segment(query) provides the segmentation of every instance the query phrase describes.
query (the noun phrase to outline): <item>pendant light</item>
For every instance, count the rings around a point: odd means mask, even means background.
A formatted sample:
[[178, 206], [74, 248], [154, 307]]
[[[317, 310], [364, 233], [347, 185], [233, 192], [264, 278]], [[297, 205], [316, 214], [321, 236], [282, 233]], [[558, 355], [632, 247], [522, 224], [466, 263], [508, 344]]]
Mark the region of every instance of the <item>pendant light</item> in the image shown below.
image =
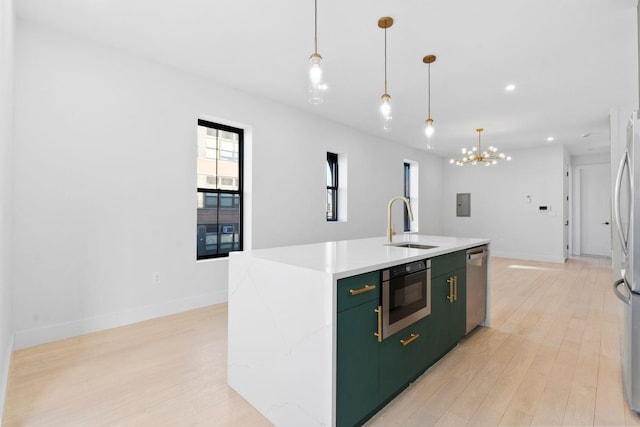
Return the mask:
[[427, 150], [433, 150], [433, 144], [432, 137], [434, 132], [433, 121], [431, 117], [430, 102], [430, 84], [431, 80], [430, 75], [430, 69], [431, 63], [436, 61], [436, 55], [428, 55], [423, 58], [423, 63], [426, 63], [428, 66], [428, 117], [426, 121], [425, 134], [427, 138]]
[[487, 151], [482, 151], [481, 146], [481, 132], [485, 129], [481, 128], [475, 129], [478, 133], [478, 140], [477, 147], [474, 147], [468, 150], [465, 148], [462, 149], [462, 153], [464, 157], [460, 160], [450, 159], [450, 163], [458, 166], [462, 166], [468, 163], [475, 165], [482, 162], [484, 165], [489, 166], [497, 164], [498, 160], [511, 160], [511, 156], [507, 156], [503, 153], [499, 153], [497, 148], [492, 146], [491, 145]]
[[390, 17], [384, 17], [379, 19], [378, 23], [378, 27], [384, 29], [385, 38], [384, 39], [384, 92], [381, 98], [382, 102], [380, 108], [382, 128], [385, 132], [391, 131], [391, 97], [388, 93], [387, 86], [387, 41], [386, 30], [393, 25], [393, 19]]
[[317, 0], [314, 0], [314, 14], [315, 18], [314, 23], [314, 52], [310, 57], [309, 82], [308, 99], [311, 104], [319, 104], [323, 102], [322, 93], [324, 89], [324, 85], [322, 82], [322, 58], [317, 51]]

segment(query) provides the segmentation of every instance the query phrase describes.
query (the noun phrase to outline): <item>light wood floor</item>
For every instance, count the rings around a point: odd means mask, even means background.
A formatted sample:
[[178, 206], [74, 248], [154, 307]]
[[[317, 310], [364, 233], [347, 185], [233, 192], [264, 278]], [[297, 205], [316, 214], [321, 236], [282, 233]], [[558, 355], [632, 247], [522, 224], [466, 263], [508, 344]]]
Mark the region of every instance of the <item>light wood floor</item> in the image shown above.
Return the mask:
[[[417, 426], [440, 425], [462, 426], [533, 425], [640, 425], [640, 419], [624, 404], [621, 386], [620, 343], [622, 305], [612, 293], [610, 284], [613, 278], [608, 259], [571, 259], [565, 265], [491, 258], [492, 293], [491, 327], [477, 329], [369, 422], [369, 426]], [[226, 385], [227, 305], [222, 304], [176, 315], [17, 351], [12, 358], [3, 426], [265, 426], [271, 424]]]

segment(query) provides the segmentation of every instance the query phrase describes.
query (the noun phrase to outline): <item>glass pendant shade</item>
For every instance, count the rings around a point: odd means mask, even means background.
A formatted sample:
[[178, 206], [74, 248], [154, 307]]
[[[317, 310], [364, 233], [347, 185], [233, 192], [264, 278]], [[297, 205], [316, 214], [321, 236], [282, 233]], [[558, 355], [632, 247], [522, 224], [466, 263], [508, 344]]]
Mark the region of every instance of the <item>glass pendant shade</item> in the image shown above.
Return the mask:
[[315, 53], [310, 56], [309, 81], [309, 95], [308, 99], [311, 104], [318, 104], [322, 103], [323, 99], [322, 94], [322, 65], [321, 67], [322, 58], [319, 54]]
[[429, 118], [426, 122], [425, 131], [425, 135], [427, 139], [427, 143], [426, 146], [427, 150], [433, 150], [434, 148], [434, 142], [433, 137], [434, 131], [433, 120]]
[[433, 120], [432, 119], [428, 119], [426, 122], [425, 130], [425, 134], [427, 138], [431, 138], [433, 136], [434, 132]]
[[380, 106], [381, 123], [383, 131], [387, 132], [391, 130], [391, 118], [392, 120], [391, 111], [392, 111], [391, 106], [391, 101], [390, 103], [391, 97], [387, 94], [382, 95], [382, 102]]

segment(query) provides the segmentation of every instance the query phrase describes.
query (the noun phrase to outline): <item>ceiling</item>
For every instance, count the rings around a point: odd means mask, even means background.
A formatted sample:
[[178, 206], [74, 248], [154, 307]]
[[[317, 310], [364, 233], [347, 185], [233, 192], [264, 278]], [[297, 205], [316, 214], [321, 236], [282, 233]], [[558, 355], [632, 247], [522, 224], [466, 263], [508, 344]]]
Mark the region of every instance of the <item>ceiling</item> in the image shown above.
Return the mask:
[[[456, 155], [462, 146], [470, 147], [477, 142], [476, 128], [483, 127], [482, 144], [497, 146], [503, 151], [565, 143], [575, 155], [607, 151], [610, 107], [638, 105], [638, 44], [636, 0], [399, 0], [318, 0], [318, 52], [322, 55], [325, 80], [329, 87], [320, 106], [307, 103], [307, 61], [313, 50], [314, 0], [44, 0], [14, 0], [18, 18], [59, 29], [149, 58], [242, 90], [354, 127], [364, 132], [399, 143], [424, 148], [426, 144], [423, 129], [427, 113], [427, 66], [421, 59], [429, 53], [438, 57], [431, 67], [431, 113], [435, 121], [434, 152], [445, 157]], [[378, 19], [389, 15], [396, 22], [387, 31], [388, 90], [393, 104], [393, 129], [388, 134], [381, 131], [378, 108], [384, 87], [384, 31], [377, 26]], [[504, 89], [509, 83], [517, 86], [511, 93]]]

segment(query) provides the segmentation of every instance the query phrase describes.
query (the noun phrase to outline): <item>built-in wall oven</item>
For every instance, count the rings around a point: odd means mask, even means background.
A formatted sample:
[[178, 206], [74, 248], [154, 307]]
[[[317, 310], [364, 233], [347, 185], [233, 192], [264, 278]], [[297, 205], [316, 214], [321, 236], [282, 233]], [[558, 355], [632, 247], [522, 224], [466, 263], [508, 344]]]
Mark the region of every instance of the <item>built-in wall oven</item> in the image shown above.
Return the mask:
[[382, 337], [378, 338], [384, 339], [390, 336], [420, 319], [425, 317], [431, 313], [431, 260], [427, 259], [391, 267], [382, 271]]

